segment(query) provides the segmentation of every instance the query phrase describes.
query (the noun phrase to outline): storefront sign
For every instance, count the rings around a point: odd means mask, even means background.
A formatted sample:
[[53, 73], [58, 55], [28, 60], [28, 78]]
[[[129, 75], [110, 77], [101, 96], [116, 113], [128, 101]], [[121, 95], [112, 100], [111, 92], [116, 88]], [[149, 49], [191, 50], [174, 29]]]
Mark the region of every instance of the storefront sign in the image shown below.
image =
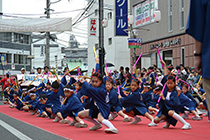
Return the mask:
[[126, 36], [128, 35], [126, 31], [124, 30], [128, 28], [128, 1], [126, 0], [115, 0], [115, 22], [116, 20], [115, 27], [115, 35], [118, 36]]
[[147, 0], [137, 5], [132, 9], [134, 9], [133, 14], [134, 12], [134, 27], [140, 27], [144, 25], [148, 25], [147, 24], [155, 22], [155, 17], [154, 12], [157, 8], [158, 10], [158, 0]]
[[90, 21], [90, 36], [96, 36], [96, 25], [97, 27], [96, 22], [97, 21], [96, 18], [91, 18]]
[[150, 50], [152, 50], [156, 48], [157, 47], [161, 47], [162, 48], [163, 47], [165, 47], [163, 48], [168, 47], [176, 45], [180, 45], [181, 43], [181, 39], [179, 38], [177, 39], [175, 39], [168, 41], [163, 42], [150, 45]]
[[128, 47], [131, 48], [141, 48], [142, 42], [142, 38], [128, 38]]

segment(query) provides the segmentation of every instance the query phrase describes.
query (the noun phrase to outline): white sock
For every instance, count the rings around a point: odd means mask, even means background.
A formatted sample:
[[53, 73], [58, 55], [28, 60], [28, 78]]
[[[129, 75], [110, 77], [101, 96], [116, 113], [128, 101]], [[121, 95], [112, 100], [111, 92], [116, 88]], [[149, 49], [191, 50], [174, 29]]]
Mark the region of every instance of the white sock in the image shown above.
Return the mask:
[[97, 120], [88, 118], [83, 118], [86, 120], [96, 125], [100, 124]]
[[101, 121], [103, 122], [102, 123], [109, 128], [114, 129], [116, 129], [111, 122], [105, 119]]
[[81, 120], [80, 123], [83, 124], [85, 123]]
[[184, 124], [188, 123], [178, 114], [174, 112], [173, 116], [172, 117]]
[[124, 115], [124, 118], [130, 118], [126, 115]]

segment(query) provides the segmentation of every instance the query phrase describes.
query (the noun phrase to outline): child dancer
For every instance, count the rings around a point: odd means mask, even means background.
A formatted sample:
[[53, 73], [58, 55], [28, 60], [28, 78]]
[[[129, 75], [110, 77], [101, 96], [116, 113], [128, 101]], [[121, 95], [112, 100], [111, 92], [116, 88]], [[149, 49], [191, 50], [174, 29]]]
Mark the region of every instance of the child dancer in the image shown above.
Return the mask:
[[112, 87], [114, 86], [113, 79], [109, 78], [106, 81], [106, 87], [107, 93], [109, 97], [109, 101], [111, 113], [109, 117], [109, 120], [114, 120], [114, 117], [115, 119], [117, 115], [112, 115], [115, 110], [121, 117], [123, 117], [123, 122], [130, 122], [134, 119], [128, 117], [127, 115], [122, 112], [122, 107], [120, 102], [118, 98], [118, 94], [116, 90]]
[[191, 125], [184, 120], [180, 115], [179, 117], [180, 102], [178, 96], [178, 94], [176, 90], [175, 78], [173, 75], [169, 75], [167, 79], [167, 86], [163, 93], [161, 93], [158, 95], [162, 98], [161, 99], [159, 103], [159, 107], [160, 109], [158, 113], [155, 118], [155, 122], [158, 123], [163, 120], [166, 120], [166, 125], [162, 126], [165, 128], [169, 128], [169, 127], [171, 123], [174, 127], [176, 124], [178, 119], [182, 124], [183, 122], [184, 126], [182, 127], [183, 131], [185, 129], [190, 129], [191, 127]]
[[[66, 97], [65, 96], [65, 101], [61, 108], [61, 112], [64, 119], [68, 116], [73, 117], [75, 123], [73, 123], [75, 127], [80, 128], [84, 128], [88, 126], [87, 124], [82, 121], [84, 120], [81, 120], [78, 116], [78, 114], [79, 112], [84, 110], [84, 108], [80, 101], [79, 100], [74, 94], [73, 87], [70, 85], [66, 85], [64, 88], [64, 93]], [[64, 121], [66, 120], [62, 120], [60, 122]]]
[[130, 124], [136, 124], [141, 121], [141, 118], [137, 117], [137, 115], [141, 115], [146, 117], [151, 120], [151, 123], [147, 125], [150, 126], [157, 126], [156, 122], [155, 124], [154, 122], [154, 118], [148, 113], [146, 105], [143, 102], [143, 98], [140, 92], [139, 86], [140, 82], [138, 79], [133, 79], [131, 83], [131, 91], [127, 97], [122, 97], [120, 96], [118, 97], [125, 108], [124, 110], [123, 108], [123, 112], [128, 115], [135, 118], [135, 120]]
[[187, 84], [183, 84], [182, 87], [182, 92], [184, 93], [181, 93], [178, 95], [181, 103], [181, 109], [180, 111], [185, 113], [181, 116], [185, 119], [188, 119], [189, 118], [187, 113], [183, 112], [186, 110], [191, 111], [195, 116], [191, 119], [196, 120], [202, 120], [202, 116], [201, 118], [197, 112], [196, 113], [196, 108], [195, 104], [192, 100], [191, 98], [195, 99], [193, 97], [189, 98], [188, 99], [189, 94], [191, 97], [190, 92], [188, 95], [187, 91], [188, 93], [188, 86]]
[[[103, 127], [102, 126], [100, 123], [101, 123], [108, 127], [108, 129], [105, 129], [105, 132], [108, 133], [114, 133], [114, 134], [118, 133], [118, 131], [108, 119], [107, 121], [110, 111], [109, 105], [106, 103], [108, 99], [107, 93], [105, 89], [105, 86], [101, 83], [103, 83], [103, 78], [101, 74], [96, 72], [96, 73], [93, 74], [91, 78], [91, 85], [89, 85], [85, 80], [84, 82], [84, 78], [82, 79], [84, 83], [83, 82], [83, 86], [85, 90], [87, 93], [88, 97], [90, 97], [92, 98], [90, 107], [91, 108], [84, 111], [79, 112], [78, 116], [81, 118], [89, 118], [85, 120], [87, 120], [95, 124], [93, 127], [89, 128], [89, 130], [94, 131], [99, 129]], [[97, 120], [93, 119], [96, 118], [97, 118]]]

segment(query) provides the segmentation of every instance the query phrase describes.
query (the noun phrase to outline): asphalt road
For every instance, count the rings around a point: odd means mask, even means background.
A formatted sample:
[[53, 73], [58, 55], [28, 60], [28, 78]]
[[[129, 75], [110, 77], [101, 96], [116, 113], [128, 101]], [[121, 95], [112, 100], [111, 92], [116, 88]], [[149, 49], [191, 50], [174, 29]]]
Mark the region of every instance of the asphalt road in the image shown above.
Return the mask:
[[[3, 140], [20, 140], [18, 139], [24, 140], [22, 139], [31, 140], [29, 139], [38, 140], [64, 140], [66, 139], [59, 136], [58, 136], [46, 131], [33, 126], [20, 121], [10, 117], [2, 113], [0, 113], [0, 139]], [[0, 105], [3, 105], [3, 103], [4, 102], [0, 101]]]

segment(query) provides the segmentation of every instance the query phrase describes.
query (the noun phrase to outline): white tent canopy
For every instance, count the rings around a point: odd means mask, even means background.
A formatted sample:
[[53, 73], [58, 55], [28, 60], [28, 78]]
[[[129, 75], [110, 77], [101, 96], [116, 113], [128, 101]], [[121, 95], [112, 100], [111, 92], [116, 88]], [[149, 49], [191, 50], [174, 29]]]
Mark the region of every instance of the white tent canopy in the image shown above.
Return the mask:
[[72, 19], [70, 18], [51, 18], [47, 19], [38, 18], [34, 19], [0, 19], [0, 32], [54, 32], [71, 31], [72, 29]]

